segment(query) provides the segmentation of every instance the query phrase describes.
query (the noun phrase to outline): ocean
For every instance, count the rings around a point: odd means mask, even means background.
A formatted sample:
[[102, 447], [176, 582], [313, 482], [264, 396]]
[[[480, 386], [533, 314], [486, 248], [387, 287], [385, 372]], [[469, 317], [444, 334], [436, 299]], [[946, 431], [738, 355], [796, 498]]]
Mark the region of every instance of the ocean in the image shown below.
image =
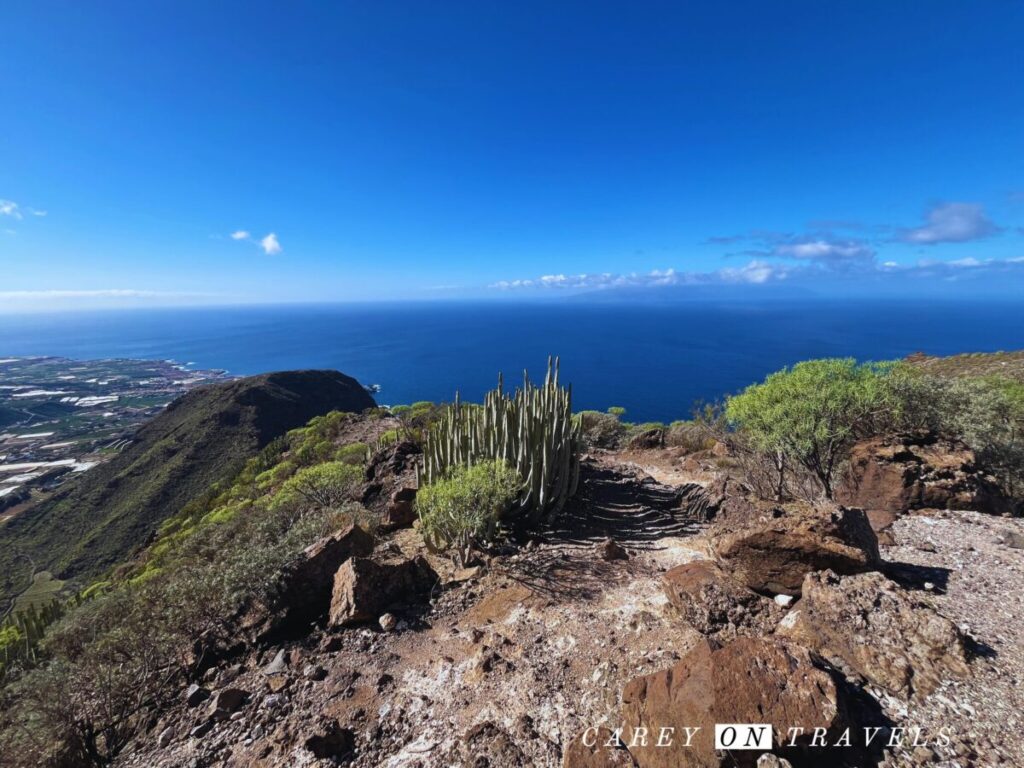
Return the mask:
[[917, 351], [940, 355], [1024, 348], [1024, 302], [803, 301], [667, 304], [590, 303], [585, 301], [517, 303], [491, 302], [313, 305], [74, 312], [47, 314], [0, 314], [0, 356], [50, 355], [84, 359], [119, 357], [175, 360], [244, 375], [283, 369], [334, 368], [381, 389], [375, 399], [384, 404], [450, 400], [458, 389], [466, 400], [479, 399], [504, 371], [506, 383], [514, 383], [524, 368], [539, 380], [549, 354], [561, 356], [562, 379], [573, 384], [574, 409], [626, 408], [628, 421], [687, 419], [696, 400], [713, 400], [737, 391], [784, 366], [813, 357], [851, 356], [864, 360], [893, 359]]

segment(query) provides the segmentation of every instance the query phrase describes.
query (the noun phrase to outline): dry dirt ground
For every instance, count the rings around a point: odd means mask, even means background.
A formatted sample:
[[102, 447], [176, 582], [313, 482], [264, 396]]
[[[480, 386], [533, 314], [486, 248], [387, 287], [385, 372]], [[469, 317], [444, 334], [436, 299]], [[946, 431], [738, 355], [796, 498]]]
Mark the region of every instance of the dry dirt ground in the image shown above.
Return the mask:
[[[352, 765], [362, 768], [436, 767], [559, 766], [567, 743], [588, 726], [618, 724], [620, 691], [632, 677], [666, 668], [700, 637], [670, 611], [659, 580], [664, 570], [709, 553], [702, 525], [679, 511], [678, 484], [707, 477], [680, 469], [677, 458], [652, 451], [647, 455], [590, 458], [581, 492], [560, 530], [549, 531], [514, 554], [494, 557], [478, 575], [437, 588], [430, 605], [402, 613], [396, 630], [386, 633], [375, 627], [314, 633], [283, 646], [288, 663], [284, 671], [269, 677], [263, 670], [278, 648], [225, 663], [209, 687], [235, 686], [249, 693], [248, 702], [228, 720], [195, 738], [188, 731], [206, 718], [202, 705], [153, 724], [149, 736], [119, 762], [133, 766], [301, 766], [334, 764], [313, 754], [308, 745], [337, 742], [327, 727], [334, 720], [355, 737]], [[938, 610], [967, 628], [979, 647], [972, 679], [944, 686], [908, 712], [907, 703], [880, 696], [888, 714], [898, 723], [952, 728], [958, 753], [892, 755], [890, 763], [959, 766], [1023, 765], [1024, 655], [1021, 650], [1024, 583], [1024, 550], [1010, 547], [1008, 533], [1024, 536], [1022, 522], [970, 513], [944, 512], [903, 518], [893, 527], [896, 545], [882, 550], [905, 582], [932, 593]], [[382, 555], [423, 554], [418, 533], [405, 529], [379, 545]], [[628, 550], [629, 560], [605, 561], [597, 544], [610, 535]], [[431, 562], [445, 580], [456, 575], [448, 563], [434, 557]]]

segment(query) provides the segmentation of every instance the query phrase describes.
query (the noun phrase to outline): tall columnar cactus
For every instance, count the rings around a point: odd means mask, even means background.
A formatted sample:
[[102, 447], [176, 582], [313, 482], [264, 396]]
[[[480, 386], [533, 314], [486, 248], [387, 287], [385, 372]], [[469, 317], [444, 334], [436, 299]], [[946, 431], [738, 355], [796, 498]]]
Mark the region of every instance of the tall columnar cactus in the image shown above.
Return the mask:
[[559, 514], [567, 500], [575, 494], [578, 482], [581, 433], [579, 419], [573, 417], [571, 406], [571, 387], [563, 388], [558, 384], [559, 368], [558, 359], [549, 358], [547, 375], [542, 386], [532, 384], [524, 370], [523, 386], [510, 395], [503, 392], [503, 382], [500, 374], [497, 388], [487, 393], [482, 405], [461, 403], [457, 393], [455, 402], [428, 431], [419, 477], [422, 486], [442, 477], [454, 466], [471, 466], [480, 461], [498, 459], [504, 460], [517, 469], [524, 482], [519, 498], [510, 514], [534, 522], [553, 519]]

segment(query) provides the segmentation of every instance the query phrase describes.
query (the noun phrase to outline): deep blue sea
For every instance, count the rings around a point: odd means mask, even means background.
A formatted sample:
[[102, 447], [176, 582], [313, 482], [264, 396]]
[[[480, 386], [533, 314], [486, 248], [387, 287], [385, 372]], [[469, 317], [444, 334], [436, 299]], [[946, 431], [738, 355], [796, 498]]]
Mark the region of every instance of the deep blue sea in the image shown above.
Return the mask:
[[336, 368], [368, 384], [381, 384], [377, 402], [391, 404], [450, 399], [458, 388], [465, 399], [477, 399], [494, 384], [499, 370], [512, 383], [525, 367], [540, 379], [548, 353], [561, 355], [563, 379], [573, 384], [575, 409], [624, 406], [631, 421], [688, 418], [694, 401], [715, 399], [738, 390], [783, 366], [815, 356], [852, 356], [865, 360], [891, 359], [916, 351], [937, 354], [1024, 348], [1024, 299], [1011, 303], [798, 300], [761, 303], [632, 304], [550, 303], [432, 303], [170, 309], [12, 315], [0, 314], [0, 356], [52, 355], [83, 359], [106, 357], [172, 359], [241, 374], [300, 368]]

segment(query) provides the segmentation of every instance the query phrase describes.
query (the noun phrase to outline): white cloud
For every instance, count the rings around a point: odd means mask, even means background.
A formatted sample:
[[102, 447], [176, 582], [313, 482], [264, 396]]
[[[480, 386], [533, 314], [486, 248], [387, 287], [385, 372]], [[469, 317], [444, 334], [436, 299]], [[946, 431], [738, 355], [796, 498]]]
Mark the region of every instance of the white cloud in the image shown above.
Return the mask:
[[739, 268], [725, 268], [715, 273], [723, 282], [735, 283], [763, 284], [773, 280], [785, 279], [788, 275], [788, 271], [785, 267], [758, 260], [753, 260], [743, 267]]
[[251, 243], [262, 249], [265, 254], [270, 255], [276, 255], [281, 253], [283, 249], [275, 233], [271, 232], [257, 241], [248, 230], [236, 230], [229, 235], [232, 240]]
[[8, 216], [19, 220], [23, 218], [18, 204], [10, 200], [0, 199], [0, 215]]
[[276, 255], [282, 252], [282, 247], [279, 242], [275, 233], [270, 233], [260, 240], [260, 246], [267, 255]]
[[898, 239], [910, 243], [931, 245], [941, 243], [974, 241], [994, 234], [1000, 230], [987, 216], [980, 204], [957, 202], [940, 204], [932, 207], [926, 216], [927, 222], [922, 226], [901, 231]]
[[790, 258], [828, 263], [834, 266], [844, 263], [848, 264], [870, 262], [874, 259], [874, 251], [864, 242], [855, 240], [835, 241], [821, 238], [817, 239], [778, 244], [773, 249], [770, 255], [786, 258]]
[[775, 280], [785, 279], [789, 271], [786, 267], [755, 260], [742, 267], [729, 268], [708, 272], [681, 272], [674, 269], [656, 270], [646, 273], [583, 273], [575, 275], [555, 274], [526, 279], [506, 280], [491, 284], [489, 288], [501, 290], [540, 289], [577, 291], [582, 290], [603, 290], [611, 288], [653, 288], [665, 286], [702, 285], [720, 283], [747, 283], [760, 284]]

